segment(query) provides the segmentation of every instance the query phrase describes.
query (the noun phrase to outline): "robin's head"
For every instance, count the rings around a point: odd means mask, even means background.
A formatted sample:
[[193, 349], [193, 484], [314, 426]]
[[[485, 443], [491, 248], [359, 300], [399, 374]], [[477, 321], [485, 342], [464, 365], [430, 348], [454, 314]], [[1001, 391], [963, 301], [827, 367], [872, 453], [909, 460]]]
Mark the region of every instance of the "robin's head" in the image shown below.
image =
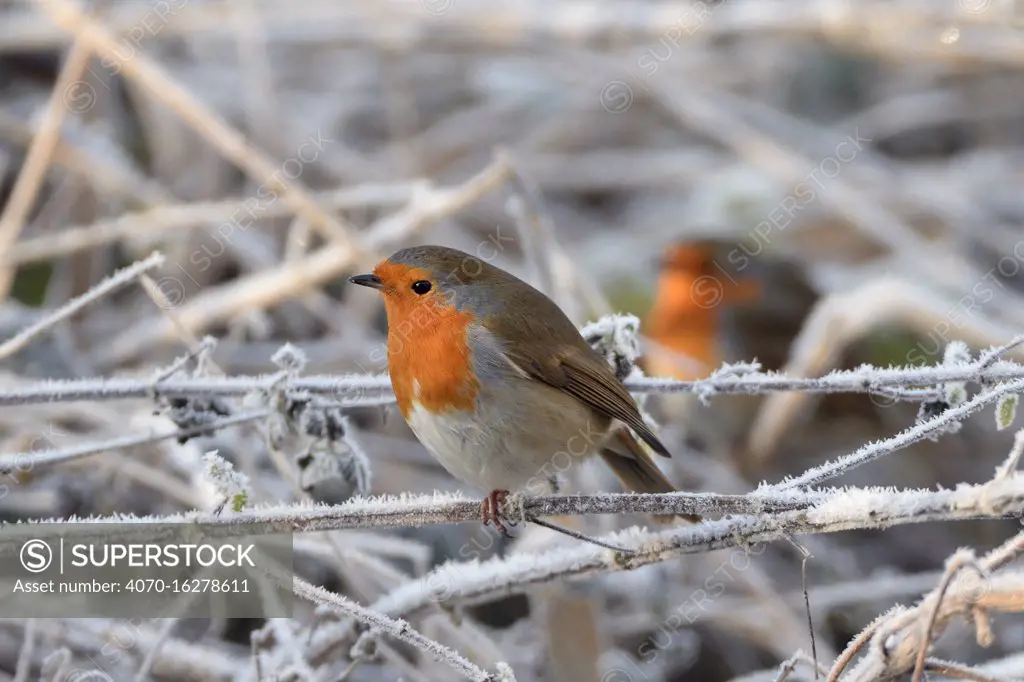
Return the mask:
[[453, 308], [486, 315], [489, 302], [500, 298], [500, 283], [508, 283], [510, 276], [479, 258], [458, 250], [439, 246], [422, 246], [402, 249], [378, 264], [371, 274], [350, 277], [350, 282], [379, 290], [383, 294], [389, 320], [411, 315], [420, 309]]
[[711, 243], [699, 241], [672, 244], [666, 247], [659, 261], [660, 268], [663, 273], [684, 273], [694, 277], [706, 275], [711, 271], [715, 257], [715, 248]]

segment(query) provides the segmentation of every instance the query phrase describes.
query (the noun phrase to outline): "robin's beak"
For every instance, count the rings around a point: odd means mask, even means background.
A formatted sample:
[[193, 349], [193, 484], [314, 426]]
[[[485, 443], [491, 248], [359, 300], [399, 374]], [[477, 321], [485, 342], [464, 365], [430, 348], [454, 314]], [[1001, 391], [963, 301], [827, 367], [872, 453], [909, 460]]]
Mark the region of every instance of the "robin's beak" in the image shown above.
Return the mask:
[[349, 280], [351, 283], [372, 288], [378, 290], [382, 289], [384, 285], [381, 279], [377, 276], [373, 274], [364, 274], [350, 277]]

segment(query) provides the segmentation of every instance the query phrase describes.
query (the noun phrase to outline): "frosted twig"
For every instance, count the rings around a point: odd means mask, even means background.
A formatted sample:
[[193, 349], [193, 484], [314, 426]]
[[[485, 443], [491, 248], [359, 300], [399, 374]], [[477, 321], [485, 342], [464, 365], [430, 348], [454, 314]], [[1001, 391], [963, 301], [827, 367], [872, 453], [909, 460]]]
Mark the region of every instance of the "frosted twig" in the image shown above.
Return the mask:
[[984, 352], [977, 361], [976, 366], [979, 371], [983, 372], [992, 366], [1006, 353], [1024, 343], [1024, 335], [1018, 335], [1007, 343]]
[[983, 570], [978, 564], [973, 552], [966, 550], [961, 550], [953, 555], [948, 561], [945, 573], [938, 587], [933, 605], [925, 619], [921, 634], [922, 644], [919, 649], [912, 676], [911, 682], [921, 682], [925, 667], [925, 661], [930, 644], [932, 633], [940, 611], [943, 599], [953, 579], [959, 572], [968, 568], [973, 568], [984, 578]]
[[736, 394], [753, 395], [787, 391], [824, 394], [839, 393], [880, 392], [893, 387], [926, 387], [954, 381], [998, 381], [1024, 378], [1024, 365], [1002, 361], [984, 370], [973, 367], [934, 366], [919, 368], [883, 368], [864, 366], [850, 370], [838, 370], [817, 378], [790, 377], [776, 372], [752, 372], [739, 375], [723, 374], [702, 380], [686, 381], [653, 377], [633, 379], [626, 382], [627, 388], [636, 393], [679, 393]]
[[868, 644], [874, 635], [882, 625], [889, 618], [907, 611], [906, 607], [896, 606], [875, 618], [850, 641], [845, 649], [836, 660], [825, 682], [837, 682], [845, 669], [852, 661]]
[[[770, 372], [717, 377], [705, 380], [689, 381], [645, 377], [624, 381], [627, 388], [636, 393], [689, 393], [754, 395], [782, 391], [797, 391], [813, 393], [871, 392], [889, 387], [933, 385], [953, 381], [1010, 381], [1024, 379], [1024, 365], [1001, 362], [982, 374], [971, 368], [936, 367], [919, 369], [880, 369], [870, 367], [834, 372], [823, 378], [793, 378]], [[0, 406], [37, 403], [88, 400], [108, 400], [148, 397], [149, 382], [132, 379], [87, 378], [64, 381], [48, 381], [22, 388], [0, 392]], [[289, 388], [316, 394], [329, 394], [337, 398], [339, 407], [347, 405], [346, 398], [353, 395], [366, 399], [362, 394], [369, 390], [380, 393], [382, 401], [394, 402], [387, 374], [349, 374], [351, 375], [301, 377], [289, 382]], [[156, 394], [171, 397], [243, 395], [251, 391], [267, 389], [273, 382], [269, 375], [208, 378], [184, 378], [161, 382]], [[1006, 384], [999, 395], [1009, 391]]]
[[[306, 532], [353, 529], [415, 527], [444, 523], [480, 522], [480, 500], [471, 500], [456, 494], [434, 494], [353, 498], [337, 505], [302, 503], [247, 508], [228, 517], [215, 514], [192, 512], [149, 518], [152, 523], [197, 523], [221, 527], [220, 533], [226, 536], [283, 532]], [[623, 493], [582, 496], [522, 497], [523, 510], [526, 517], [596, 514], [646, 513], [651, 514], [683, 514], [746, 513], [763, 516], [772, 511], [797, 511], [842, 495], [846, 492], [839, 489], [830, 491], [812, 491], [808, 493], [771, 495], [720, 495], [704, 493], [637, 494]], [[0, 551], [17, 541], [15, 529], [28, 527], [6, 525], [0, 536]], [[83, 522], [117, 522], [120, 517], [116, 515], [79, 520]], [[61, 524], [62, 520], [39, 520], [31, 524]], [[906, 494], [927, 494], [923, 491], [910, 491]], [[884, 488], [874, 491], [881, 495]]]
[[70, 650], [65, 647], [59, 647], [44, 657], [42, 661], [42, 673], [40, 677], [40, 682], [64, 682], [67, 678], [68, 670], [72, 657]]
[[148, 257], [114, 273], [81, 295], [72, 299], [51, 314], [36, 322], [7, 340], [0, 345], [0, 360], [19, 351], [41, 333], [78, 312], [88, 305], [95, 302], [114, 291], [130, 283], [148, 271], [161, 265], [164, 261], [164, 256], [159, 252], [154, 252]]
[[[0, 406], [53, 402], [64, 402], [126, 399], [131, 398], [241, 396], [251, 392], [271, 389], [279, 379], [277, 373], [257, 376], [227, 377], [195, 377], [162, 381], [154, 386], [152, 380], [122, 379], [49, 380], [23, 388], [0, 392]], [[367, 391], [382, 392], [391, 390], [387, 375], [345, 375], [336, 377], [317, 377], [299, 378], [288, 382], [291, 389], [312, 393], [335, 394], [340, 398], [352, 394], [359, 396]]]
[[[554, 226], [550, 215], [545, 211], [542, 192], [533, 180], [516, 168], [510, 179], [511, 196], [506, 203], [506, 210], [517, 223], [519, 233], [524, 243], [523, 250], [527, 259], [534, 267], [534, 273], [541, 291], [554, 296], [560, 290], [555, 285], [555, 274], [550, 262], [550, 247], [554, 239]], [[507, 151], [502, 152], [509, 158]]]
[[[158, 632], [156, 640], [139, 667], [133, 682], [143, 682], [147, 679], [158, 656], [165, 640], [169, 637], [171, 632], [181, 619], [178, 618], [167, 618]], [[195, 599], [195, 595], [188, 595], [191, 599]]]
[[821, 664], [817, 663], [816, 659], [807, 655], [803, 650], [798, 650], [795, 654], [780, 665], [778, 674], [775, 679], [775, 682], [784, 682], [793, 672], [798, 664], [803, 663], [812, 668], [815, 672], [816, 679], [819, 672], [827, 674], [827, 670], [824, 670]]
[[207, 424], [156, 434], [140, 434], [107, 440], [97, 443], [89, 443], [61, 450], [49, 451], [41, 451], [0, 454], [0, 475], [9, 474], [20, 469], [25, 462], [30, 462], [33, 469], [63, 463], [108, 451], [145, 445], [173, 438], [188, 438], [212, 433], [218, 430], [264, 418], [268, 413], [265, 409], [233, 415]]
[[493, 682], [497, 678], [469, 661], [452, 649], [422, 635], [403, 620], [395, 620], [358, 604], [341, 595], [333, 593], [299, 578], [293, 578], [293, 590], [297, 596], [319, 605], [326, 606], [343, 614], [353, 617], [370, 626], [418, 649], [447, 664], [474, 682]]
[[[89, 224], [69, 227], [55, 234], [23, 239], [14, 245], [1, 263], [10, 266], [56, 258], [130, 237], [199, 228], [206, 225], [229, 221], [247, 197], [236, 197], [228, 200], [162, 205]], [[312, 194], [313, 200], [326, 209], [334, 211], [370, 206], [390, 206], [408, 201], [416, 183], [402, 182], [391, 184], [363, 184]], [[271, 219], [291, 215], [292, 209], [282, 202], [272, 202], [261, 209], [260, 218], [266, 218], [268, 226], [276, 224]]]
[[853, 469], [919, 441], [947, 425], [959, 421], [1002, 396], [1024, 390], [1024, 379], [999, 385], [989, 391], [984, 392], [961, 404], [913, 426], [888, 439], [873, 443], [868, 443], [852, 453], [808, 470], [796, 478], [788, 479], [774, 487], [785, 490], [798, 487], [818, 485], [825, 481], [844, 474]]
[[1009, 454], [1005, 461], [996, 469], [996, 478], [1004, 478], [1012, 475], [1018, 469], [1024, 448], [1024, 429], [1020, 429], [1015, 435], [1013, 445]]
[[[791, 535], [827, 533], [866, 528], [881, 528], [910, 523], [1007, 517], [1024, 514], [1024, 478], [1017, 477], [1008, 481], [994, 481], [981, 485], [963, 485], [954, 490], [896, 492], [885, 489], [836, 491], [834, 496], [808, 509], [729, 518], [652, 533], [632, 529], [606, 536], [608, 540], [632, 548], [636, 554], [625, 556], [583, 544], [531, 556], [520, 555], [478, 563], [450, 563], [436, 569], [419, 581], [399, 587], [373, 605], [374, 610], [396, 617], [406, 617], [439, 601], [475, 602], [495, 594], [523, 591], [527, 586], [575, 576], [600, 574], [632, 569], [685, 554], [772, 541]], [[320, 641], [313, 655], [334, 644]]]
[[455, 214], [506, 182], [512, 171], [507, 159], [497, 153], [485, 168], [459, 185], [451, 187], [434, 187], [428, 184], [416, 185], [409, 202], [404, 208], [377, 221], [371, 228], [366, 240], [368, 247], [374, 249], [398, 241], [421, 228], [434, 224], [446, 216]]
[[157, 373], [154, 379], [154, 384], [157, 384], [167, 379], [183, 369], [191, 361], [201, 354], [211, 352], [215, 347], [217, 342], [214, 337], [206, 336], [194, 350], [190, 350], [187, 354], [176, 359], [165, 369]]

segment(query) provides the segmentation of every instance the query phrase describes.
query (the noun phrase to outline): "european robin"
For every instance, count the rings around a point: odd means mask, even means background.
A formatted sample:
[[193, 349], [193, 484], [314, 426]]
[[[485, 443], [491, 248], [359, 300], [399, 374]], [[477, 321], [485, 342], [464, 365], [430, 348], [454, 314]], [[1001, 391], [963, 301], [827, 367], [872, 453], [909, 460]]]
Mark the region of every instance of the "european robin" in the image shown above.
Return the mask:
[[[693, 380], [705, 377], [723, 361], [720, 325], [721, 306], [750, 302], [760, 297], [761, 289], [757, 281], [748, 277], [732, 278], [715, 268], [716, 257], [725, 249], [710, 241], [695, 241], [674, 244], [666, 248], [660, 262], [660, 272], [655, 291], [655, 299], [644, 325], [648, 338], [672, 353], [652, 349], [643, 360], [644, 369], [649, 375], [673, 377], [682, 380]], [[680, 354], [692, 360], [688, 365], [673, 355]]]
[[[654, 301], [643, 327], [655, 346], [647, 351], [641, 365], [648, 375], [688, 380], [703, 379], [724, 362], [756, 358], [768, 369], [780, 369], [788, 359], [791, 343], [817, 297], [798, 265], [779, 253], [769, 253], [765, 244], [748, 239], [737, 244], [715, 239], [681, 241], [667, 246], [662, 254]], [[656, 406], [669, 420], [686, 426], [688, 440], [719, 458], [735, 451], [753, 420], [761, 398], [750, 396], [730, 396], [717, 399], [723, 403], [712, 415], [702, 408], [693, 394], [676, 393], [657, 396]]]
[[388, 369], [399, 409], [415, 435], [452, 476], [487, 493], [482, 505], [482, 519], [507, 534], [500, 508], [511, 491], [557, 491], [558, 454], [583, 459], [597, 453], [629, 489], [638, 492], [671, 492], [675, 490], [637, 438], [661, 456], [671, 456], [643, 419], [634, 400], [604, 359], [587, 344], [569, 318], [544, 294], [509, 273], [467, 253], [439, 246], [422, 246], [401, 250], [377, 265], [372, 273], [350, 277], [352, 283], [377, 289], [383, 294], [388, 323]]

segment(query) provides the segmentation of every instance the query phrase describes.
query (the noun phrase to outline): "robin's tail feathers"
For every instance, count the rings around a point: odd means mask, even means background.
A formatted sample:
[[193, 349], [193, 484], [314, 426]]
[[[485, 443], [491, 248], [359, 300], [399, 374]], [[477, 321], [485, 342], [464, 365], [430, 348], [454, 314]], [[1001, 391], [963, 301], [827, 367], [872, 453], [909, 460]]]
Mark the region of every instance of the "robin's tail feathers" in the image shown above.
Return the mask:
[[[628, 432], [620, 430], [600, 452], [601, 457], [609, 467], [629, 490], [641, 493], [669, 493], [678, 490], [665, 476], [650, 457]], [[655, 520], [662, 522], [672, 521], [675, 515], [654, 515]], [[678, 516], [692, 522], [700, 522], [701, 516], [685, 514]]]

